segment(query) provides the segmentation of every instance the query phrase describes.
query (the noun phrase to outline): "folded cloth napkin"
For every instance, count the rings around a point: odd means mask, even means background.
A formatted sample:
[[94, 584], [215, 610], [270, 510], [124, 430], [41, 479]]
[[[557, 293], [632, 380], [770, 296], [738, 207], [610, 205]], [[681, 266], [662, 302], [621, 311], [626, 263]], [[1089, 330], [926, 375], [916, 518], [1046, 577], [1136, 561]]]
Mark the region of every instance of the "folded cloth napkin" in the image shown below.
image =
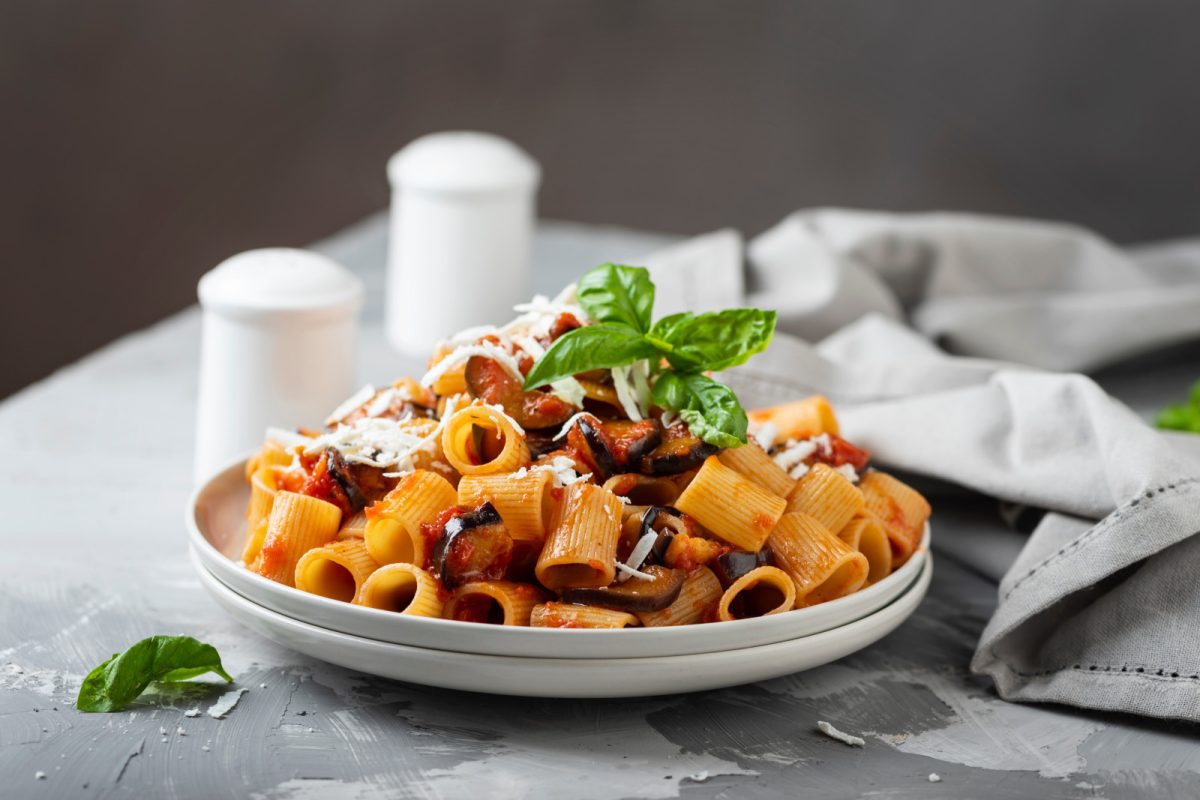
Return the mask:
[[[662, 300], [701, 310], [744, 302], [780, 311], [780, 328], [814, 339], [836, 330], [816, 347], [783, 333], [766, 353], [724, 376], [749, 406], [770, 404], [821, 391], [837, 404], [846, 434], [889, 467], [956, 483], [993, 497], [1048, 510], [1000, 582], [998, 608], [982, 635], [971, 669], [992, 677], [1001, 697], [1200, 720], [1200, 536], [1200, 450], [1154, 431], [1083, 375], [1048, 372], [1038, 367], [1092, 367], [1200, 335], [1200, 252], [1181, 246], [1130, 255], [1083, 231], [1059, 226], [953, 215], [902, 216], [820, 210], [794, 215], [744, 248], [734, 232], [710, 234], [649, 258]], [[932, 341], [965, 355], [948, 355]]]

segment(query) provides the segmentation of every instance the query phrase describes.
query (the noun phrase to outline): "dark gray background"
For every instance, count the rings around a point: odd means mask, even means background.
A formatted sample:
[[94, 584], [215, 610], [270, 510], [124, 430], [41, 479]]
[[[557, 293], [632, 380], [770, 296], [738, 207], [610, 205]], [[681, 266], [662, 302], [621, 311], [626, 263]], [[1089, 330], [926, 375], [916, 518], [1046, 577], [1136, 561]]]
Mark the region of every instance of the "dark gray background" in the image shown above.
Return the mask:
[[421, 133], [470, 127], [508, 135], [531, 151], [546, 168], [540, 210], [547, 216], [689, 233], [732, 224], [753, 235], [798, 206], [838, 205], [906, 210], [950, 208], [1071, 220], [1124, 242], [1192, 234], [1200, 211], [1199, 6], [1167, 2], [1061, 1], [755, 2], [657, 1], [389, 2], [43, 0], [0, 7], [0, 237], [4, 302], [0, 322], [0, 397], [100, 345], [192, 302], [198, 276], [235, 251], [257, 246], [305, 244], [387, 204], [384, 164], [391, 152]]

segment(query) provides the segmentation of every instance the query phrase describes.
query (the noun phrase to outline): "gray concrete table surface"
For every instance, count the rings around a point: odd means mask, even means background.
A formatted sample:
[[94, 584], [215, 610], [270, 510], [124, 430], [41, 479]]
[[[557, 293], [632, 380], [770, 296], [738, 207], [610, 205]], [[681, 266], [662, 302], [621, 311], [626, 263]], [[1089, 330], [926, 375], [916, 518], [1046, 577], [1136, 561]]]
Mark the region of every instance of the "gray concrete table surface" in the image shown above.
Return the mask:
[[[182, 517], [189, 492], [200, 314], [193, 308], [118, 341], [0, 405], [0, 797], [311, 798], [667, 798], [875, 797], [879, 798], [1200, 797], [1200, 754], [1194, 726], [1053, 707], [1007, 704], [966, 668], [978, 635], [995, 605], [995, 580], [956, 558], [970, 542], [1012, 542], [986, 501], [963, 499], [938, 503], [935, 520], [936, 572], [929, 595], [913, 618], [881, 642], [834, 664], [780, 679], [725, 690], [636, 700], [577, 701], [510, 698], [426, 688], [372, 677], [310, 659], [250, 633], [220, 611], [202, 590], [188, 561]], [[155, 633], [186, 633], [215, 644], [245, 693], [226, 718], [186, 717], [185, 710], [216, 704], [226, 688], [209, 682], [149, 695], [122, 714], [81, 714], [72, 705], [81, 677], [110, 654]], [[536, 238], [536, 287], [547, 294], [601, 260], [633, 259], [673, 240], [669, 237], [547, 221]], [[392, 354], [382, 339], [380, 305], [386, 230], [380, 215], [316, 246], [362, 274], [373, 298], [366, 311], [360, 375], [378, 383], [421, 367]], [[1194, 358], [1111, 371], [1102, 381], [1142, 413], [1183, 392], [1195, 369]], [[819, 718], [867, 738], [865, 748], [849, 748], [816, 732]]]

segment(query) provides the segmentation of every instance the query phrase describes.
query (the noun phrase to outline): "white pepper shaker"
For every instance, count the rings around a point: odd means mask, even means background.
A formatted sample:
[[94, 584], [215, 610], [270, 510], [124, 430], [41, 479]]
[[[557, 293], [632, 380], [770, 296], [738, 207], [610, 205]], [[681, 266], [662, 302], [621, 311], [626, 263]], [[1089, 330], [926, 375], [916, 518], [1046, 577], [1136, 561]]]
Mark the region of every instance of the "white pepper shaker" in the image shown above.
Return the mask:
[[260, 445], [268, 425], [286, 428], [320, 425], [327, 413], [353, 392], [356, 366], [357, 315], [363, 303], [363, 288], [359, 279], [333, 260], [310, 251], [282, 248], [250, 250], [227, 259], [200, 279], [198, 293], [203, 315], [194, 477], [199, 483], [233, 459]]
[[431, 134], [415, 140], [393, 156], [387, 164], [392, 196], [385, 330], [391, 344], [404, 353], [426, 358], [435, 342], [465, 328], [506, 322], [512, 315], [512, 306], [530, 297], [530, 247], [535, 221], [536, 192], [540, 181], [540, 168], [534, 159], [510, 141], [490, 134], [464, 131]]

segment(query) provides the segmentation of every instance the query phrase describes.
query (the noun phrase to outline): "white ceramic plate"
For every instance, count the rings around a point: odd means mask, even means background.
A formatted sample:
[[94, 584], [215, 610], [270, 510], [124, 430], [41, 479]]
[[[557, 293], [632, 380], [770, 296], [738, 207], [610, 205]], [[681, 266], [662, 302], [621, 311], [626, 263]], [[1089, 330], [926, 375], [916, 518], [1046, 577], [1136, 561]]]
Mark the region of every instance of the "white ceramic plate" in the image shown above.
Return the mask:
[[787, 613], [739, 621], [653, 629], [635, 628], [614, 630], [551, 629], [486, 625], [410, 616], [352, 605], [291, 588], [254, 574], [242, 566], [240, 555], [246, 533], [245, 512], [250, 493], [244, 479], [244, 459], [216, 474], [192, 496], [186, 517], [192, 551], [199, 563], [233, 591], [255, 603], [282, 614], [319, 627], [389, 643], [465, 653], [501, 656], [589, 659], [668, 657], [739, 649], [786, 641], [829, 630], [864, 617], [889, 604], [915, 582], [928, 555], [930, 533], [927, 526], [921, 546], [909, 561], [882, 581], [847, 597]]
[[203, 585], [222, 607], [249, 628], [286, 647], [341, 666], [387, 678], [443, 688], [511, 695], [568, 698], [634, 697], [707, 690], [769, 679], [823, 665], [862, 649], [889, 634], [915, 611], [927, 591], [932, 575], [932, 558], [926, 558], [917, 581], [891, 604], [856, 621], [818, 634], [762, 646], [680, 656], [635, 658], [538, 658], [473, 654], [407, 646], [332, 631], [291, 618], [257, 604], [235, 592], [204, 568], [193, 550], [192, 557]]

